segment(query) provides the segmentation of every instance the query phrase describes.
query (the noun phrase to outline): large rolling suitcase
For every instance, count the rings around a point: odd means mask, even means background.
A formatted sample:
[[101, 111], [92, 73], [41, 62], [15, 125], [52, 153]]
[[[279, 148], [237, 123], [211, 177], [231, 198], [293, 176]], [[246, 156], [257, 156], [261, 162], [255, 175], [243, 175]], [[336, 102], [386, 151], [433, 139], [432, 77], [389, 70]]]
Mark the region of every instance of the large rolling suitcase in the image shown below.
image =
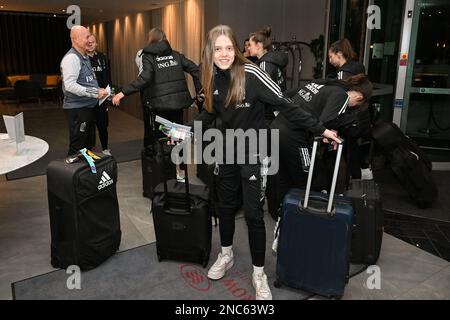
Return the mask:
[[77, 265], [83, 270], [89, 270], [99, 265], [118, 250], [121, 239], [119, 208], [116, 191], [117, 175], [117, 164], [113, 157], [90, 153], [95, 161], [95, 170], [80, 156], [71, 157], [72, 164], [66, 160], [57, 160], [50, 163], [47, 169], [47, 181], [51, 236], [51, 264], [57, 268], [66, 268], [72, 265]]
[[425, 154], [413, 140], [403, 134], [399, 127], [393, 123], [383, 122], [379, 122], [374, 127], [372, 133], [373, 137], [389, 160], [391, 168], [397, 178], [403, 187], [409, 194], [411, 198], [415, 201], [418, 207], [424, 209], [432, 206], [433, 202], [438, 198], [438, 190], [432, 175], [432, 164]]
[[344, 289], [348, 281], [349, 267], [349, 257], [351, 240], [353, 209], [349, 198], [341, 196], [334, 196], [340, 160], [342, 152], [342, 145], [339, 145], [331, 189], [329, 198], [326, 194], [310, 191], [318, 142], [317, 138], [313, 146], [312, 157], [306, 190], [291, 189], [285, 198], [282, 207], [277, 255], [277, 279], [274, 284], [277, 288], [283, 284], [317, 294], [333, 298], [340, 298], [344, 293]]
[[157, 143], [148, 146], [142, 150], [141, 155], [142, 176], [143, 182], [143, 196], [152, 199], [155, 187], [163, 181], [163, 170], [165, 170], [169, 176], [170, 179], [175, 179], [176, 175], [176, 167], [172, 161], [170, 155], [171, 147], [162, 145]]
[[171, 260], [189, 262], [201, 264], [204, 268], [208, 265], [211, 247], [212, 226], [211, 215], [211, 208], [209, 202], [209, 191], [207, 186], [193, 185], [189, 184], [188, 172], [185, 169], [185, 183], [179, 182], [173, 179], [169, 180], [165, 180], [155, 188], [152, 204], [152, 212], [156, 237], [156, 244], [158, 260]]
[[351, 198], [354, 211], [354, 217], [351, 249], [350, 262], [356, 264], [367, 264], [372, 265], [376, 263], [379, 257], [381, 248], [383, 233], [383, 215], [381, 199], [378, 186], [373, 180], [352, 180], [350, 183], [350, 188], [345, 194]]

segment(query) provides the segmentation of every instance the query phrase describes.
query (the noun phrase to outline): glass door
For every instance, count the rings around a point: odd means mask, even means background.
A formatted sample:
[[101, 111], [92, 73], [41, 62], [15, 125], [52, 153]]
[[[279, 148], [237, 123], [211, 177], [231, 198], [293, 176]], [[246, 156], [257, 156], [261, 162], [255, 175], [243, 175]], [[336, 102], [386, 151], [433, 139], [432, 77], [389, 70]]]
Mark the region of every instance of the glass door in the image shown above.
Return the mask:
[[368, 75], [374, 86], [373, 96], [370, 103], [377, 106], [381, 120], [392, 121], [393, 115], [394, 93], [397, 77], [397, 65], [400, 48], [402, 21], [404, 10], [404, 1], [380, 0], [373, 0], [369, 4], [379, 6], [381, 15], [381, 29], [367, 30], [366, 41], [366, 47], [364, 61]]
[[411, 136], [423, 146], [435, 148], [450, 148], [450, 0], [418, 0], [415, 4], [413, 21], [411, 33], [410, 54], [406, 79], [404, 109], [402, 113], [401, 122], [402, 129]]
[[[367, 74], [374, 85], [374, 90], [371, 103], [379, 112], [379, 117], [387, 121], [391, 121], [393, 117], [394, 89], [397, 78], [397, 59], [399, 55], [404, 4], [404, 0], [366, 0], [362, 1], [348, 0], [331, 0], [328, 39], [328, 47], [334, 42], [345, 37], [350, 41], [359, 59], [365, 66]], [[376, 5], [380, 9], [381, 29], [372, 29], [366, 27], [368, 6]], [[327, 74], [335, 69], [329, 64], [327, 59]]]

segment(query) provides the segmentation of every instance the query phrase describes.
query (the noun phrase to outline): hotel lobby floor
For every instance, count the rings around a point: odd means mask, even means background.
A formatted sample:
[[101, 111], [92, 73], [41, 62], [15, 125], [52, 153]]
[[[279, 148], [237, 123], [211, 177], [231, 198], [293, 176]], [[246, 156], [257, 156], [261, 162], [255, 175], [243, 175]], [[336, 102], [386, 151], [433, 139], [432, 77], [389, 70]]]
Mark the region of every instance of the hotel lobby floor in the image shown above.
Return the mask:
[[[31, 178], [10, 181], [0, 180], [0, 261], [0, 299], [11, 299], [11, 283], [55, 270], [50, 264], [50, 235], [45, 175]], [[352, 278], [346, 289], [344, 299], [450, 299], [450, 263], [443, 259], [385, 233], [381, 257], [378, 264], [381, 272], [381, 290], [369, 290], [366, 285], [369, 274], [364, 272]], [[155, 241], [155, 237], [152, 218], [149, 212], [150, 200], [142, 197], [140, 160], [119, 164], [118, 192], [123, 236], [120, 248], [121, 251], [141, 246]], [[199, 183], [192, 171], [193, 183]], [[268, 254], [266, 259], [273, 259], [272, 255]], [[271, 236], [271, 230], [267, 230], [267, 235]], [[211, 254], [213, 260], [216, 253]]]

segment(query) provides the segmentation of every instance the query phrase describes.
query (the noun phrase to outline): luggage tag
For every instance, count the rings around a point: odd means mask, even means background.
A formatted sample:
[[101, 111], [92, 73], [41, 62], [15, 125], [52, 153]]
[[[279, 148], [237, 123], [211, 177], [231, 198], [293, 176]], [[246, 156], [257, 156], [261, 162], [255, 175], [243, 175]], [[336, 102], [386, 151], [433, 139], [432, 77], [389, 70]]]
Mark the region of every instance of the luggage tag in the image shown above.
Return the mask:
[[87, 161], [90, 167], [92, 173], [95, 174], [97, 173], [96, 167], [94, 161], [92, 157], [88, 155], [88, 152], [86, 148], [80, 150], [80, 152], [84, 157]]
[[95, 160], [93, 161], [97, 160], [101, 160], [101, 158], [95, 154], [90, 150], [87, 150], [87, 154]]

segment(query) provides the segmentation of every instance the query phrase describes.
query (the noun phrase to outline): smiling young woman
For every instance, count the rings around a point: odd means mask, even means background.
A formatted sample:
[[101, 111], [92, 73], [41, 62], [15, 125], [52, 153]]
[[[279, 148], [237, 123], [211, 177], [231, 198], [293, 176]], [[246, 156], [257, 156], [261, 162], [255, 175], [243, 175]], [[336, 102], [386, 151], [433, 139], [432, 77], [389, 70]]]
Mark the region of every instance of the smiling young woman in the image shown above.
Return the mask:
[[[246, 59], [240, 51], [232, 29], [224, 25], [220, 25], [209, 31], [202, 57], [201, 65], [202, 83], [205, 95], [205, 108], [195, 121], [201, 121], [204, 128], [218, 117], [221, 124], [221, 129], [224, 134], [228, 129], [245, 131], [266, 129], [264, 112], [266, 103], [273, 105], [298, 128], [339, 141], [335, 133], [327, 129], [315, 118], [284, 97], [279, 87], [266, 73]], [[208, 277], [213, 280], [218, 280], [225, 276], [226, 271], [234, 265], [234, 257], [232, 249], [235, 226], [235, 214], [240, 203], [237, 186], [242, 183], [244, 213], [248, 228], [250, 248], [253, 266], [253, 284], [256, 289], [256, 300], [270, 300], [272, 296], [267, 277], [264, 271], [266, 239], [263, 205], [266, 180], [260, 155], [252, 153], [248, 141], [240, 141], [246, 150], [245, 163], [219, 164], [217, 175], [217, 188], [218, 200], [217, 209], [220, 221], [219, 228], [222, 249], [216, 261], [208, 271]], [[234, 140], [230, 145], [225, 141], [224, 145], [233, 149], [224, 148], [224, 154], [230, 153], [237, 154]], [[259, 159], [255, 165], [254, 158]]]

